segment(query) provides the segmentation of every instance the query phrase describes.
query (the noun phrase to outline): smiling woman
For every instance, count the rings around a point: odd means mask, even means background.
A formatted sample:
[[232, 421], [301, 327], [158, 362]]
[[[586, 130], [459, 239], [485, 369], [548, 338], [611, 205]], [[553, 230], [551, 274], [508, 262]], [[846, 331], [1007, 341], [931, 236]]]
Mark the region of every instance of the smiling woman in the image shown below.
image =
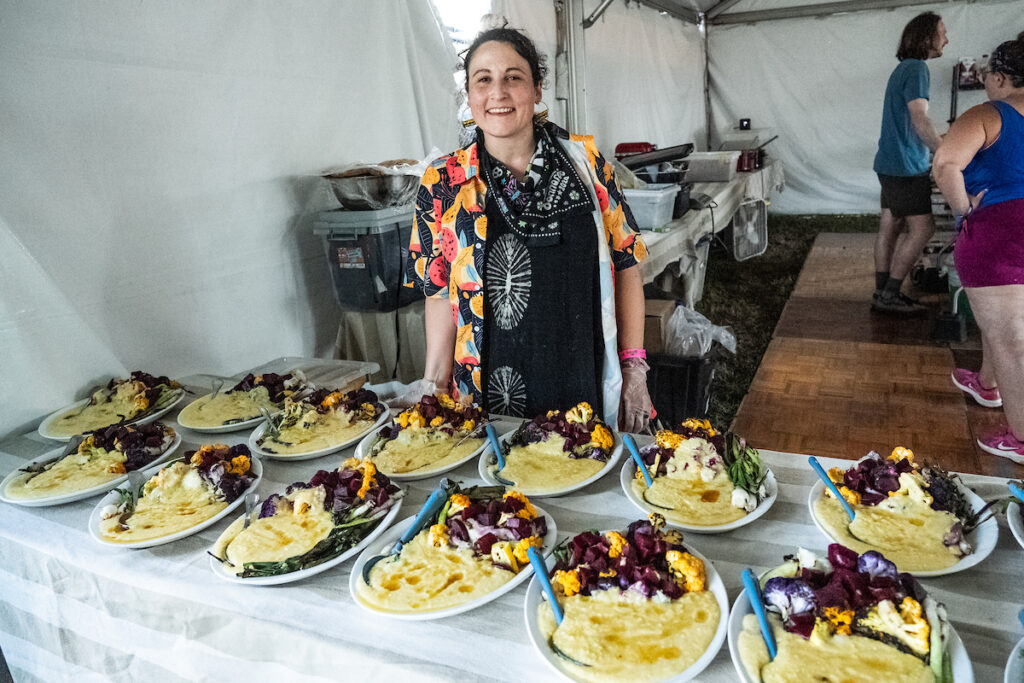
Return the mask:
[[498, 413], [522, 416], [567, 408], [585, 400], [598, 408], [608, 422], [632, 432], [645, 428], [650, 410], [643, 347], [643, 284], [636, 264], [647, 255], [611, 168], [589, 136], [573, 136], [535, 114], [546, 72], [545, 60], [528, 37], [514, 29], [502, 28], [482, 32], [467, 49], [464, 66], [468, 102], [476, 129], [473, 143], [435, 161], [425, 172], [418, 195], [407, 276], [410, 285], [421, 289], [426, 296], [427, 346], [425, 379]]

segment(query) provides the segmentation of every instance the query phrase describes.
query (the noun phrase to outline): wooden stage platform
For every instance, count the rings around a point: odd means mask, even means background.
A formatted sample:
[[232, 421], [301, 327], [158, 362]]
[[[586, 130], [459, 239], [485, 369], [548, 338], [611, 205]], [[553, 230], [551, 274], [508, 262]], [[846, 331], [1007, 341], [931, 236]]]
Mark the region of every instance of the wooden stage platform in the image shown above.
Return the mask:
[[754, 379], [732, 425], [756, 447], [788, 452], [857, 459], [874, 450], [886, 455], [896, 444], [908, 447], [925, 460], [955, 471], [1019, 478], [1024, 475], [1024, 466], [984, 452], [975, 443], [978, 434], [1005, 423], [1001, 410], [983, 408], [953, 386], [949, 376], [956, 366], [978, 370], [982, 358], [977, 330], [970, 325], [965, 343], [938, 343], [931, 339], [934, 322], [949, 296], [916, 293], [905, 285], [905, 290], [929, 306], [929, 315], [915, 319], [902, 319], [871, 312], [870, 300], [874, 285], [872, 248], [875, 235], [860, 233], [823, 233], [816, 239]]

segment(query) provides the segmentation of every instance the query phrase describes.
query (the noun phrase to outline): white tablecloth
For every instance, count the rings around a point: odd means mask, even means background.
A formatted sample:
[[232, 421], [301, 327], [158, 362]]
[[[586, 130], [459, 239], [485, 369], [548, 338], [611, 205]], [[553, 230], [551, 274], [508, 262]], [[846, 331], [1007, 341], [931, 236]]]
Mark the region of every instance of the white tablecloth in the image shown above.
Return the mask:
[[[306, 581], [275, 587], [244, 587], [222, 581], [212, 573], [206, 551], [228, 523], [228, 519], [193, 537], [147, 550], [116, 550], [99, 545], [86, 531], [86, 520], [98, 499], [49, 508], [24, 508], [0, 503], [0, 645], [16, 680], [219, 681], [364, 680], [499, 680], [521, 682], [554, 678], [527, 638], [523, 614], [525, 584], [480, 609], [441, 621], [401, 622], [370, 614], [355, 605], [348, 592], [349, 562]], [[1004, 662], [1021, 633], [1015, 615], [1024, 599], [1024, 554], [1000, 518], [1000, 540], [993, 554], [974, 570], [921, 582], [945, 605], [971, 656], [978, 681], [1001, 681]], [[808, 517], [807, 496], [815, 478], [802, 456], [763, 452], [779, 483], [779, 498], [770, 512], [750, 526], [722, 535], [687, 535], [688, 542], [711, 559], [727, 587], [731, 604], [739, 592], [742, 568], [768, 568], [799, 546], [823, 551], [827, 543]], [[621, 528], [643, 515], [625, 499], [616, 470], [581, 493], [540, 502], [556, 519], [560, 539], [587, 529]], [[336, 467], [349, 451], [312, 461], [295, 463], [266, 462], [260, 492], [264, 497], [323, 468]], [[0, 473], [5, 475], [48, 447], [40, 437], [31, 435], [5, 443], [0, 454]], [[697, 678], [701, 681], [732, 681], [736, 679], [725, 644], [709, 668]], [[965, 475], [965, 482], [986, 498], [1006, 494], [1005, 480]], [[412, 482], [402, 517], [413, 514], [435, 482]], [[478, 482], [475, 461], [452, 473], [467, 482]], [[182, 429], [185, 450], [205, 440]], [[244, 441], [246, 431], [219, 440], [230, 444]], [[845, 463], [823, 458], [826, 467]]]

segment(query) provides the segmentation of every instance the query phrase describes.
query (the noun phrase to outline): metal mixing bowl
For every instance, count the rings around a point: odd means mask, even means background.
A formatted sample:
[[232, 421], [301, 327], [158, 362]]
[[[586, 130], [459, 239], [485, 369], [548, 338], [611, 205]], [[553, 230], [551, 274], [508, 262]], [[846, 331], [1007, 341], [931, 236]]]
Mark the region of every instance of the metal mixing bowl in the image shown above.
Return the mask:
[[338, 200], [346, 209], [361, 210], [369, 210], [408, 204], [414, 200], [419, 183], [419, 177], [414, 175], [378, 175], [374, 176], [335, 177], [325, 176]]

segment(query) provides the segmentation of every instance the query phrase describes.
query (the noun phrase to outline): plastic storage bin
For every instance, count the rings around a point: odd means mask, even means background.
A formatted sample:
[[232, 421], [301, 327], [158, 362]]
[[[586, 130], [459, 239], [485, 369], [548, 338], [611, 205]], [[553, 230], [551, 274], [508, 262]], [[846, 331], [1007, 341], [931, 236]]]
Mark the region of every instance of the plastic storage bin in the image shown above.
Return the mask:
[[672, 183], [664, 184], [649, 184], [646, 189], [623, 189], [625, 199], [635, 218], [640, 229], [645, 230], [651, 230], [663, 227], [671, 221], [676, 196], [680, 190], [679, 185]]
[[703, 356], [697, 357], [679, 357], [660, 354], [649, 354], [647, 359], [650, 369], [647, 379], [649, 393], [660, 420], [665, 424], [678, 424], [689, 417], [703, 418], [708, 415], [715, 369], [714, 350]]
[[767, 227], [767, 206], [765, 201], [757, 199], [746, 201], [740, 204], [732, 220], [732, 237], [731, 251], [736, 261], [743, 261], [763, 254], [766, 250], [768, 242]]
[[338, 305], [345, 310], [386, 312], [395, 310], [419, 298], [419, 292], [402, 286], [413, 219], [413, 206], [408, 205], [368, 211], [337, 210], [320, 213], [314, 223], [314, 234], [321, 235]]
[[724, 182], [733, 179], [737, 172], [737, 165], [740, 155], [740, 151], [723, 151], [719, 152], [694, 152], [687, 157], [688, 165], [686, 180], [692, 182]]

